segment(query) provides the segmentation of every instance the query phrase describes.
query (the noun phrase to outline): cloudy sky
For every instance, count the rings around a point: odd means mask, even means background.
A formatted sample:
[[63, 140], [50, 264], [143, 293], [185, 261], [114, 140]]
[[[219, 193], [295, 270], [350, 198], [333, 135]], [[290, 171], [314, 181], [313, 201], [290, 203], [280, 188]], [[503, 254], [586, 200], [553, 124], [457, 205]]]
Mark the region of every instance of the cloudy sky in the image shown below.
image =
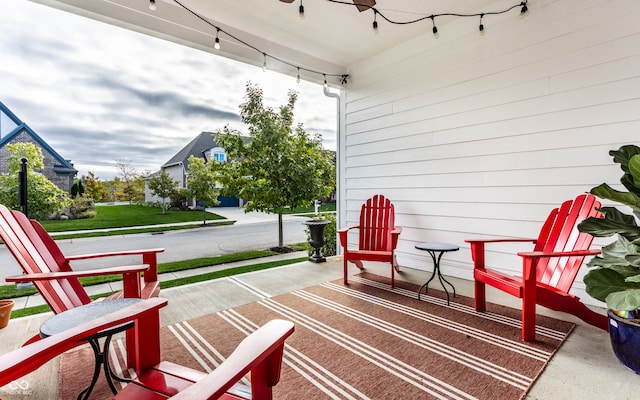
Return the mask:
[[234, 61], [23, 0], [1, 0], [0, 6], [0, 100], [19, 118], [28, 125], [63, 157], [71, 160], [81, 176], [92, 170], [102, 181], [117, 177], [116, 160], [127, 160], [141, 173], [156, 170], [202, 131], [216, 131], [226, 125], [244, 131], [239, 115], [239, 106], [243, 101], [246, 83], [250, 81], [263, 87], [266, 105], [276, 108], [285, 103], [288, 89], [299, 92], [295, 115], [308, 133], [321, 133], [327, 149], [335, 150], [336, 110], [335, 99], [324, 97], [321, 85], [303, 82], [296, 84], [295, 79]]

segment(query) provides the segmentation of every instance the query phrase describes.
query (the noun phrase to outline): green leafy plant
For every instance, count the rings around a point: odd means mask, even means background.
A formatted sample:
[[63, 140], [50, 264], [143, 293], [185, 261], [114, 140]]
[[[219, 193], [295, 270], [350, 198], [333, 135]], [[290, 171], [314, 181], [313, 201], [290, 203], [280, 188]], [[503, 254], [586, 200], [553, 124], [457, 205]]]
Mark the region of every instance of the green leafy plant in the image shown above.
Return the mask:
[[587, 294], [606, 303], [612, 310], [631, 312], [632, 316], [640, 309], [640, 228], [637, 222], [640, 217], [640, 147], [633, 145], [626, 145], [617, 150], [613, 150], [609, 152], [614, 162], [620, 164], [623, 174], [620, 182], [628, 191], [619, 191], [604, 183], [591, 189], [591, 193], [600, 198], [613, 201], [629, 208], [633, 214], [628, 214], [615, 207], [601, 207], [604, 218], [588, 218], [578, 225], [579, 231], [589, 233], [596, 237], [608, 237], [617, 235], [617, 240], [602, 248], [602, 254], [591, 259], [587, 266], [593, 268], [584, 278]]

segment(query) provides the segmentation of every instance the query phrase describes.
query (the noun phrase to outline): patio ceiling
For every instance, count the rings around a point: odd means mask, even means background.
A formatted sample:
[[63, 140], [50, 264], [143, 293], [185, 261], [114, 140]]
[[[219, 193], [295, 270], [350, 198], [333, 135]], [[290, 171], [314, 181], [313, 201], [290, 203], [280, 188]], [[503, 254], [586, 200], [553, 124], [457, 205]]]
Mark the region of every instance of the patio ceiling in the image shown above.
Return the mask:
[[[391, 25], [378, 16], [379, 34], [374, 34], [372, 27], [374, 13], [370, 10], [359, 12], [356, 7], [323, 0], [303, 0], [305, 19], [300, 20], [298, 10], [301, 0], [294, 0], [290, 3], [278, 0], [156, 0], [157, 10], [149, 10], [149, 0], [32, 0], [34, 1], [147, 34], [169, 40], [253, 65], [262, 66], [265, 58], [263, 53], [267, 54], [267, 67], [295, 77], [299, 66], [302, 79], [318, 82], [323, 81], [322, 73], [340, 75], [348, 73], [349, 66], [417, 36], [432, 32], [431, 20], [405, 25]], [[497, 0], [469, 0], [455, 4], [446, 0], [377, 0], [376, 9], [392, 20], [405, 21], [440, 13], [453, 12], [468, 14], [494, 10], [484, 10]], [[215, 26], [223, 30], [220, 34], [221, 50], [213, 49], [216, 32]], [[453, 21], [456, 17], [441, 17], [436, 20], [439, 28]], [[223, 33], [231, 34], [255, 48], [239, 43]], [[197, 16], [181, 7], [178, 2], [194, 12]], [[329, 83], [338, 83], [340, 79], [332, 78]], [[306, 70], [321, 72], [313, 73]]]

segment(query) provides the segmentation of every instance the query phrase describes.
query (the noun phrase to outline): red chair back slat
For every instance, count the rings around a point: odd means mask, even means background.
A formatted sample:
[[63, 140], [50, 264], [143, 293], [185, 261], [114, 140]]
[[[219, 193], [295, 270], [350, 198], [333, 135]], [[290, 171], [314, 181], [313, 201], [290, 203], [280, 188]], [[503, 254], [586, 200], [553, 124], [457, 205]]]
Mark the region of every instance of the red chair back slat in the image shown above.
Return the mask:
[[392, 251], [392, 246], [391, 231], [394, 229], [395, 221], [394, 207], [390, 200], [381, 195], [375, 195], [364, 203], [361, 208], [360, 221], [359, 250], [372, 251]]
[[[30, 221], [23, 213], [10, 211], [4, 206], [0, 204], [0, 234], [6, 246], [11, 252], [26, 273], [58, 272], [66, 269], [60, 268], [55, 258]], [[37, 281], [33, 283], [42, 294], [54, 313], [58, 313], [90, 302], [90, 299], [76, 278], [51, 281]], [[54, 241], [54, 247], [59, 250]]]
[[[554, 209], [545, 222], [536, 243], [534, 251], [557, 252], [579, 250], [588, 250], [593, 239], [592, 235], [578, 232], [577, 225], [590, 216], [599, 217], [602, 215], [598, 210], [600, 204], [593, 195], [582, 194], [573, 200], [566, 200], [558, 209]], [[541, 258], [536, 266], [536, 281], [555, 287], [562, 292], [568, 292], [576, 276], [583, 261], [584, 257]]]

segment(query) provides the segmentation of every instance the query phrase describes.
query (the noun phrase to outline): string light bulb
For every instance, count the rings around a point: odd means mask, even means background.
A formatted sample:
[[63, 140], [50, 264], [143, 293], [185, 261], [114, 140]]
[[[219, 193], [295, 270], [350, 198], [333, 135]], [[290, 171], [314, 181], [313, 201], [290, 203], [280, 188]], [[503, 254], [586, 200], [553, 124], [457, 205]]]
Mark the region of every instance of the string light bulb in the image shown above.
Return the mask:
[[263, 53], [264, 58], [263, 63], [263, 67], [262, 65], [263, 72], [266, 72], [267, 70], [267, 54], [265, 53]]
[[378, 34], [379, 30], [378, 31], [377, 13], [377, 12], [374, 8], [374, 19], [372, 25], [374, 33], [374, 34]]
[[157, 9], [156, 1], [154, 0], [150, 0], [149, 2], [149, 6], [148, 6], [151, 11], [156, 11]]
[[525, 18], [529, 13], [529, 11], [527, 5], [527, 1], [523, 1], [521, 4], [522, 6], [520, 14], [520, 18]]
[[300, 75], [300, 67], [297, 67], [297, 74], [296, 83], [298, 83], [299, 84], [301, 80]]
[[220, 50], [221, 46], [220, 44], [219, 35], [220, 29], [218, 28], [216, 32], [216, 35], [214, 43], [214, 47], [216, 50]]
[[326, 74], [323, 74], [324, 80], [323, 88], [324, 86], [324, 88], [328, 88], [327, 77], [326, 79]]
[[435, 16], [432, 15], [430, 18], [431, 18], [433, 27], [432, 28], [433, 37], [436, 39], [440, 38], [439, 37], [439, 33], [437, 28], [435, 24]]
[[302, 22], [305, 18], [304, 7], [302, 1], [302, 0], [300, 1], [299, 12], [299, 18]]
[[480, 17], [479, 32], [480, 36], [485, 36], [485, 29], [483, 24], [482, 19], [484, 15], [485, 14], [481, 14]]

